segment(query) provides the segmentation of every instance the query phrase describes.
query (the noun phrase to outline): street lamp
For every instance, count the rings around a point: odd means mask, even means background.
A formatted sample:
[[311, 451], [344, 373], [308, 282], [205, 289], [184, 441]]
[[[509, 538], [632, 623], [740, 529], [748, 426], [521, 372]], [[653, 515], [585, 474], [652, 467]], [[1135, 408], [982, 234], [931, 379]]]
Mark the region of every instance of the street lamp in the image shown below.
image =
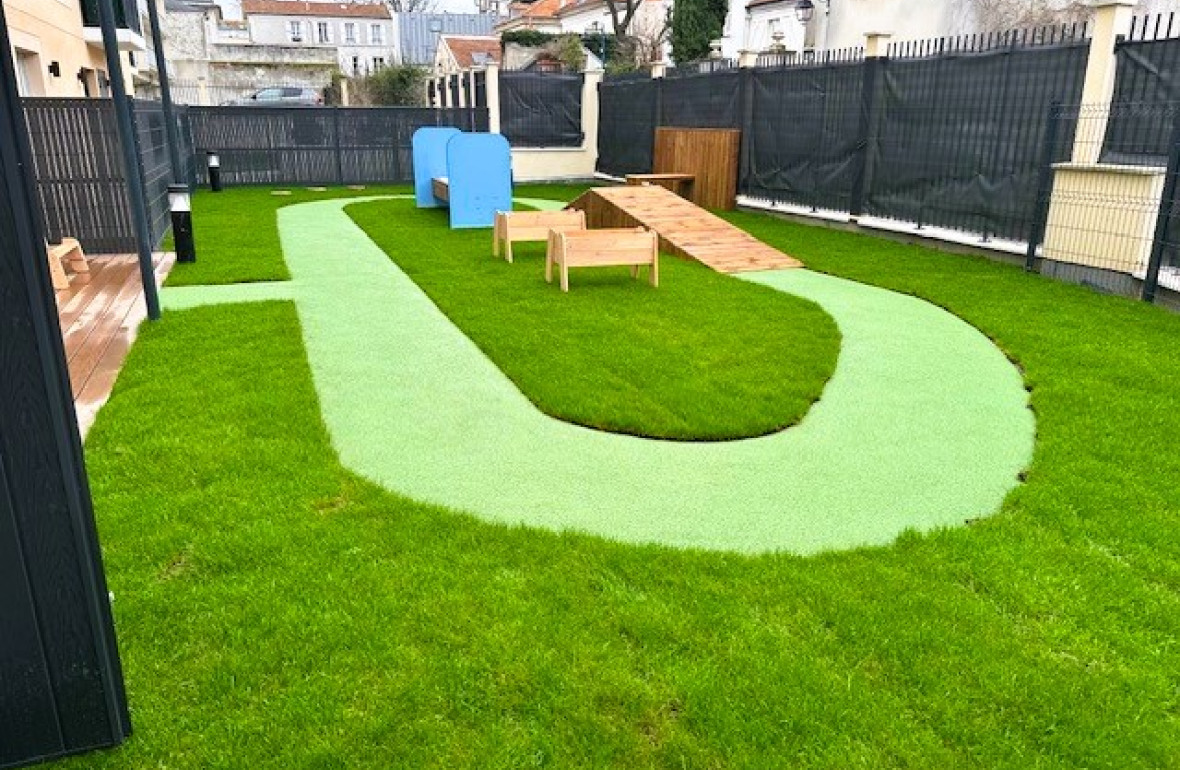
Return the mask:
[[812, 0], [798, 0], [795, 7], [795, 11], [796, 17], [801, 23], [806, 24], [811, 21], [814, 15], [815, 6]]
[[600, 62], [605, 67], [605, 36], [606, 30], [603, 24], [599, 21], [595, 21], [587, 26], [587, 32], [597, 38], [598, 44], [598, 51]]

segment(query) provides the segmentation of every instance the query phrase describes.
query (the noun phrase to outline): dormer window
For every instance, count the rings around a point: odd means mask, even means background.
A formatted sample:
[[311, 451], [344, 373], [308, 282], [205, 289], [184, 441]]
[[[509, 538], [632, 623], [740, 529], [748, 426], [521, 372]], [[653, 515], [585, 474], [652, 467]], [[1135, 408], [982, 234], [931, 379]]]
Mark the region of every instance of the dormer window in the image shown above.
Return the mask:
[[292, 43], [300, 43], [304, 41], [303, 28], [303, 22], [296, 20], [288, 21], [288, 31], [289, 41]]

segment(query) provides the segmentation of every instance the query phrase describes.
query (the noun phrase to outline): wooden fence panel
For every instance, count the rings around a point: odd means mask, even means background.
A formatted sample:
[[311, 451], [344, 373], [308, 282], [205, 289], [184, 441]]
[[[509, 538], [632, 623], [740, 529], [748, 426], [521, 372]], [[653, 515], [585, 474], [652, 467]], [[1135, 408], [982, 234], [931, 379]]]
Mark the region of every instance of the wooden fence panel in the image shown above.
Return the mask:
[[730, 210], [736, 207], [736, 199], [741, 131], [734, 129], [693, 129], [660, 127], [656, 129], [656, 135], [653, 168], [654, 173], [682, 173], [695, 175], [692, 201], [705, 208]]

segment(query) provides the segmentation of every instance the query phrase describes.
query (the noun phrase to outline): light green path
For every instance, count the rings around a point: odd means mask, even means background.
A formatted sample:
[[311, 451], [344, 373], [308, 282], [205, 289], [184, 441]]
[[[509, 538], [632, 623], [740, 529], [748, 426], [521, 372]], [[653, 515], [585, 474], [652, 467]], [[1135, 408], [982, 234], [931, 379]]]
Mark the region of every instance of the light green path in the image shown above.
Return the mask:
[[1020, 376], [998, 349], [972, 327], [931, 304], [899, 294], [802, 270], [756, 273], [747, 279], [815, 300], [836, 319], [843, 336], [839, 363], [820, 400], [798, 426], [771, 436], [726, 443], [674, 443], [599, 432], [545, 417], [516, 387], [344, 213], [352, 198], [284, 207], [278, 214], [282, 243], [324, 418], [344, 465], [394, 491], [500, 522], [588, 532], [619, 540], [754, 552], [784, 550], [802, 553], [893, 541], [901, 531], [952, 525], [995, 512], [1031, 457], [1035, 426]]

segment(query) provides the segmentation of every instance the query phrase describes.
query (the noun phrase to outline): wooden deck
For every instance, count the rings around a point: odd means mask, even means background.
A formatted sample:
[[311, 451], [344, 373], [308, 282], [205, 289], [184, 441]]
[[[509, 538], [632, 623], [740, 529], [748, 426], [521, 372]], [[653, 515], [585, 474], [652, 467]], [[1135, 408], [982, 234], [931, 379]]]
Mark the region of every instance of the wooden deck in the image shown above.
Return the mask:
[[729, 273], [801, 267], [802, 263], [765, 244], [717, 216], [659, 186], [626, 186], [597, 188], [587, 191], [568, 207], [585, 211], [589, 228], [608, 228], [644, 226], [658, 233], [661, 251], [701, 262], [719, 272]]
[[[70, 289], [57, 293], [59, 317], [79, 426], [84, 437], [99, 410], [108, 399], [120, 369], [137, 333], [139, 324], [147, 317], [137, 259], [133, 256], [111, 256], [90, 259], [91, 281], [85, 284], [73, 284]], [[157, 254], [154, 261], [157, 283], [162, 283], [173, 263], [173, 254]]]

